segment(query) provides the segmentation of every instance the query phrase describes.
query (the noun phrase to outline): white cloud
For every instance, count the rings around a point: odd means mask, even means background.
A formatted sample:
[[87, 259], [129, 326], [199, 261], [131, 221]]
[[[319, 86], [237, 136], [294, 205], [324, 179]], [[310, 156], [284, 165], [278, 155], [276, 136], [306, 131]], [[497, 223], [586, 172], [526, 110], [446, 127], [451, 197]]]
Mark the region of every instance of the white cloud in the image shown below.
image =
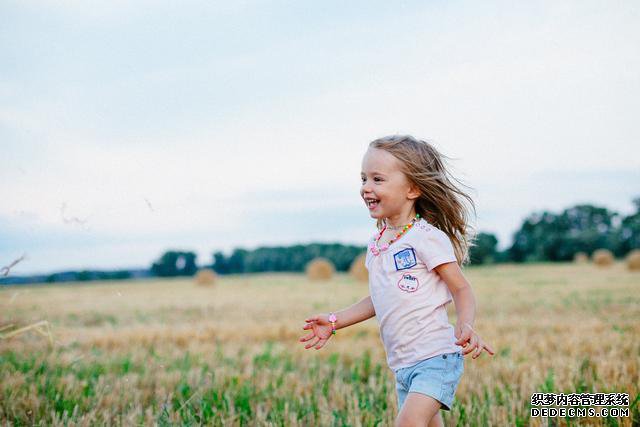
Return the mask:
[[[226, 45], [207, 47], [201, 19], [194, 28], [177, 26], [171, 30], [190, 35], [192, 58], [164, 36], [159, 32], [151, 54], [140, 51], [155, 21], [168, 25], [161, 12], [172, 5], [154, 6], [142, 32], [133, 24], [150, 4], [65, 2], [41, 6], [63, 22], [87, 21], [82, 25], [99, 24], [99, 36], [76, 46], [73, 37], [56, 27], [55, 48], [65, 50], [64, 62], [51, 53], [24, 76], [17, 76], [0, 86], [5, 101], [0, 104], [0, 130], [6, 163], [0, 171], [2, 204], [0, 214], [19, 224], [43, 230], [68, 230], [61, 217], [60, 205], [67, 202], [67, 215], [87, 218], [93, 234], [159, 236], [240, 229], [246, 220], [284, 212], [305, 212], [317, 205], [340, 212], [359, 208], [358, 189], [361, 157], [371, 139], [391, 133], [408, 133], [433, 140], [439, 149], [453, 158], [454, 173], [477, 190], [480, 228], [493, 228], [505, 242], [524, 216], [544, 200], [561, 208], [579, 193], [595, 202], [618, 203], [629, 195], [600, 188], [599, 192], [575, 191], [580, 182], [551, 182], [553, 197], [527, 175], [564, 169], [571, 173], [638, 169], [640, 131], [634, 121], [640, 101], [637, 14], [633, 6], [612, 8], [599, 3], [441, 6], [418, 5], [393, 16], [369, 14], [357, 21], [345, 19], [333, 25], [325, 14], [307, 31], [298, 31], [308, 22], [284, 22], [269, 34], [263, 24], [279, 12], [272, 9], [268, 18], [253, 15], [253, 4], [213, 5], [232, 25], [239, 11], [264, 26], [249, 36], [238, 30]], [[229, 237], [248, 242], [281, 238], [266, 235]], [[193, 16], [204, 5], [181, 8], [181, 18]], [[334, 235], [348, 237], [357, 226], [346, 225]], [[127, 39], [138, 42], [134, 47], [117, 45]], [[117, 25], [119, 37], [105, 37]]]

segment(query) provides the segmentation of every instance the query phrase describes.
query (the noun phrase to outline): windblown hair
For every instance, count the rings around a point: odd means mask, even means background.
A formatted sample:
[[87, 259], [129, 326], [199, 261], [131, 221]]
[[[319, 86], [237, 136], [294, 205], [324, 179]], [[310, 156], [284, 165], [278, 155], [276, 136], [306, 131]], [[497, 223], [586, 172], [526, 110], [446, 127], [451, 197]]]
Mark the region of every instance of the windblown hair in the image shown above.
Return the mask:
[[[420, 195], [415, 201], [415, 211], [428, 222], [446, 233], [452, 242], [457, 260], [461, 266], [469, 262], [469, 250], [473, 246], [476, 235], [475, 230], [469, 225], [470, 207], [476, 216], [475, 206], [471, 197], [454, 184], [454, 180], [465, 187], [470, 188], [452, 176], [445, 166], [443, 158], [451, 159], [436, 150], [433, 146], [426, 142], [407, 135], [394, 135], [376, 139], [370, 143], [368, 147], [385, 150], [401, 161], [401, 169], [410, 182], [419, 189]], [[384, 225], [384, 219], [378, 219], [377, 226], [380, 231]], [[469, 201], [469, 208], [464, 202]]]

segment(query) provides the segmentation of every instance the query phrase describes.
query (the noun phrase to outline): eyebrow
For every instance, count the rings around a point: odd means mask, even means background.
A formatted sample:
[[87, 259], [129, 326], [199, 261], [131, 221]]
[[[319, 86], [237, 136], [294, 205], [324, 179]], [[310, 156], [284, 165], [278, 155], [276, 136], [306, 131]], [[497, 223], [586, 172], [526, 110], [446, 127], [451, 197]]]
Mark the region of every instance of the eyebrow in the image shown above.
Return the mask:
[[[370, 173], [379, 175], [386, 176], [386, 175], [382, 173], [377, 171], [374, 171]], [[361, 172], [361, 175], [365, 175], [365, 173], [363, 172]]]

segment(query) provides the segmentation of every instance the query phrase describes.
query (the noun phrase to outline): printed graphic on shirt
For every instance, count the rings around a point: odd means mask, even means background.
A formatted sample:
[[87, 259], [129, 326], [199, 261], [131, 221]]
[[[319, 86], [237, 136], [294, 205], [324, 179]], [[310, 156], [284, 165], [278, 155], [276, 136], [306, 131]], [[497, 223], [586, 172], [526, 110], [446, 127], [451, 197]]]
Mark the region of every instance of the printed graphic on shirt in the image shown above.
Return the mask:
[[414, 292], [418, 289], [419, 283], [418, 278], [410, 274], [406, 273], [401, 275], [401, 277], [397, 285], [401, 290], [409, 293]]
[[394, 258], [395, 266], [396, 270], [401, 270], [410, 268], [417, 265], [415, 252], [414, 252], [413, 248], [407, 248], [394, 254]]

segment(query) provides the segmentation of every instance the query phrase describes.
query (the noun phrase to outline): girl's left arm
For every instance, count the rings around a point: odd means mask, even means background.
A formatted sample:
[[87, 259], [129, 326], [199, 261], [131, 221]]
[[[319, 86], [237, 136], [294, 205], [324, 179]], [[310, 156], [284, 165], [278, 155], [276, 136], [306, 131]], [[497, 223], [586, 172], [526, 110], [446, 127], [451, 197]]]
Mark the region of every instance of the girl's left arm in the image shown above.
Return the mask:
[[458, 340], [456, 344], [465, 347], [463, 351], [464, 356], [474, 350], [473, 359], [477, 358], [484, 349], [491, 355], [495, 353], [491, 346], [483, 341], [473, 328], [476, 310], [476, 303], [474, 294], [470, 285], [463, 274], [457, 262], [449, 262], [435, 267], [436, 271], [447, 285], [453, 297], [457, 314], [457, 318], [455, 330], [455, 335]]

